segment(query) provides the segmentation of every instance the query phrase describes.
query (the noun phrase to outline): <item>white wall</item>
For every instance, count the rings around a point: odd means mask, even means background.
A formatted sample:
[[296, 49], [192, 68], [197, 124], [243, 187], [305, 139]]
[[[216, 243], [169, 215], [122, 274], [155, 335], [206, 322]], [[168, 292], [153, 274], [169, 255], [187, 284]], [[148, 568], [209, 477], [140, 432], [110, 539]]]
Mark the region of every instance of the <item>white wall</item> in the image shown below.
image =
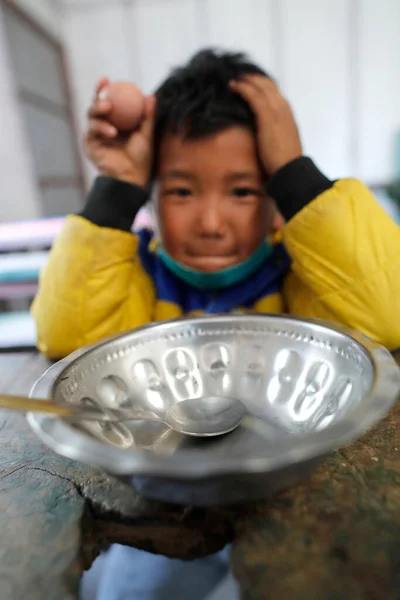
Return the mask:
[[61, 38], [61, 31], [62, 27], [61, 18], [61, 6], [57, 0], [13, 0], [13, 3], [20, 7], [22, 9], [51, 34], [57, 38]]
[[5, 36], [3, 16], [0, 10], [0, 80], [2, 84], [0, 122], [0, 222], [33, 218], [39, 216], [39, 203], [36, 190], [36, 183], [28, 145], [19, 110]]
[[360, 68], [358, 72], [358, 81], [359, 109], [356, 114], [358, 129], [362, 134], [358, 139], [358, 152], [361, 177], [386, 181], [394, 171], [394, 134], [400, 131], [400, 0], [388, 0], [377, 2], [373, 0], [360, 0], [362, 9], [360, 14], [359, 45], [358, 49]]
[[400, 0], [311, 0], [64, 0], [64, 30], [80, 131], [85, 129], [85, 112], [92, 94], [95, 81], [103, 74], [115, 79], [133, 79], [149, 93], [163, 78], [171, 67], [185, 60], [198, 48], [212, 44], [247, 51], [277, 78], [292, 104], [299, 123], [305, 149], [331, 177], [352, 176], [362, 177], [368, 184], [385, 181], [393, 174], [392, 155], [393, 136], [400, 127]]
[[281, 49], [282, 60], [280, 78], [284, 90], [291, 101], [300, 126], [303, 142], [306, 149], [328, 174], [333, 177], [345, 176], [354, 173], [356, 165], [352, 164], [349, 148], [349, 140], [352, 128], [348, 107], [351, 90], [350, 77], [351, 62], [348, 53], [349, 0], [302, 0], [298, 2], [291, 0], [281, 0], [280, 4], [282, 28]]

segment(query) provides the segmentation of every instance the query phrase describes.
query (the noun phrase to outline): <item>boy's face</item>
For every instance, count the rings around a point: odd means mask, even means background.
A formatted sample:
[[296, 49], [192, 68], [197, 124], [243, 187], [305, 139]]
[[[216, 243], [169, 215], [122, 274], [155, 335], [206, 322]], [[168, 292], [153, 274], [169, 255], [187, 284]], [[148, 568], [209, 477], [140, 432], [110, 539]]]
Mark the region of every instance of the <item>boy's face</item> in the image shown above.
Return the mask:
[[174, 259], [187, 266], [200, 271], [209, 272], [227, 268], [244, 261], [256, 250], [263, 238], [273, 230], [273, 223], [276, 213], [273, 203], [266, 195], [264, 176], [258, 159], [255, 137], [248, 129], [240, 127], [233, 127], [203, 139], [186, 140], [180, 135], [167, 134], [160, 144], [158, 176], [158, 192], [160, 225], [164, 247]]

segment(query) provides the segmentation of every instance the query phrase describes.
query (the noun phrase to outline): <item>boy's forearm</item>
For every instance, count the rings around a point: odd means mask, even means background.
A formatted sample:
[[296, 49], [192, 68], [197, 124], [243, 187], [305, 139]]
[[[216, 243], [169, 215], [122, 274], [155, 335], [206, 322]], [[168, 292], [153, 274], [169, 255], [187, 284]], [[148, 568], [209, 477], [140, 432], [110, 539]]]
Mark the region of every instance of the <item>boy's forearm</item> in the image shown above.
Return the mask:
[[315, 317], [314, 311], [316, 303], [324, 306], [333, 319], [362, 332], [391, 349], [400, 346], [400, 331], [396, 325], [399, 321], [398, 291], [400, 274], [400, 240], [398, 227], [361, 182], [353, 179], [344, 179], [336, 181], [331, 189], [319, 194], [318, 198], [287, 223], [283, 231], [285, 246], [292, 259], [292, 270], [299, 282], [310, 291], [307, 300], [301, 300], [301, 306], [295, 292], [289, 302], [289, 312]]
[[99, 176], [95, 181], [88, 197], [87, 203], [80, 216], [86, 219], [96, 225], [129, 232], [137, 214], [147, 201], [148, 195], [147, 191], [143, 188], [111, 177]]
[[282, 168], [272, 176], [267, 185], [267, 192], [275, 201], [279, 210], [287, 222], [313, 200], [322, 193], [332, 187], [334, 182], [330, 180], [318, 169], [310, 158], [304, 156], [294, 160]]
[[39, 349], [50, 358], [60, 358], [82, 346], [98, 341], [106, 336], [148, 323], [151, 319], [154, 300], [154, 292], [151, 280], [143, 268], [138, 257], [139, 237], [133, 234], [110, 227], [99, 227], [78, 216], [69, 216], [60, 235], [53, 246], [48, 262], [41, 274], [39, 290], [33, 305], [33, 312], [37, 327]]

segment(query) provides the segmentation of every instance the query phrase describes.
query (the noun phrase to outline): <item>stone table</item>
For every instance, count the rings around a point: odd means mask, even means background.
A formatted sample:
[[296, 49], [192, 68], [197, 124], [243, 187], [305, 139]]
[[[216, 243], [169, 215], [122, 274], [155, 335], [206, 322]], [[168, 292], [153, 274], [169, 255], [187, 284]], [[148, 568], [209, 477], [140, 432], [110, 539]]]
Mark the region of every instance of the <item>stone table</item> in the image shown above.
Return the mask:
[[[83, 569], [88, 568], [100, 550], [112, 543], [121, 543], [170, 556], [190, 559], [214, 552], [233, 540], [232, 566], [244, 600], [400, 600], [400, 403], [387, 418], [358, 442], [333, 454], [309, 479], [279, 495], [272, 501], [232, 508], [196, 509], [148, 501], [117, 481], [80, 463], [61, 458], [49, 450], [30, 432], [24, 417], [3, 411], [0, 415], [0, 600], [76, 600], [79, 582]], [[0, 390], [11, 393], [26, 393], [49, 364], [36, 353], [0, 354]]]

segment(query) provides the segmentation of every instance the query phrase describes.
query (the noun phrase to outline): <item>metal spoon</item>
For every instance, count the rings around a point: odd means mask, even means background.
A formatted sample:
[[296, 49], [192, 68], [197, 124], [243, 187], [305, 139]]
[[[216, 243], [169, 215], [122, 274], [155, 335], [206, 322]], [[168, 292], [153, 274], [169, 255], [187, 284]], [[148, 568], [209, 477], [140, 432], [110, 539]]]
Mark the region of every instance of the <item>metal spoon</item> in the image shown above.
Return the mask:
[[237, 399], [222, 397], [215, 397], [191, 398], [176, 403], [170, 407], [165, 416], [161, 417], [151, 412], [136, 410], [131, 408], [125, 409], [104, 407], [97, 404], [81, 404], [59, 403], [49, 400], [42, 400], [25, 397], [0, 394], [0, 408], [27, 412], [28, 411], [49, 413], [63, 417], [73, 421], [84, 420], [115, 422], [137, 420], [163, 422], [172, 429], [188, 436], [205, 437], [219, 436], [230, 432], [237, 428], [247, 413], [245, 406]]

